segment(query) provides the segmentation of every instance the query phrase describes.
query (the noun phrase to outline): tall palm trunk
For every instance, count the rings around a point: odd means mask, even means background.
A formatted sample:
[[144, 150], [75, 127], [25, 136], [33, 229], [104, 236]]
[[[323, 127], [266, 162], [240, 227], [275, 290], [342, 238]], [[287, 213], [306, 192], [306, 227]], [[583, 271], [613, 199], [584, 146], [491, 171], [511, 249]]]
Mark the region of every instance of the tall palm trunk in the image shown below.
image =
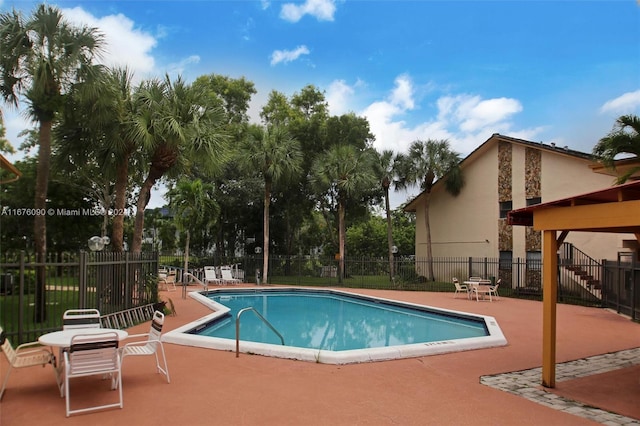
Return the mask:
[[[190, 237], [190, 232], [188, 228], [186, 231], [185, 252], [184, 263], [183, 276], [183, 280], [184, 278], [184, 273], [188, 272], [189, 260]], [[185, 294], [184, 292], [183, 295]]]
[[41, 266], [37, 266], [36, 275], [37, 282], [35, 296], [35, 322], [42, 322], [46, 320], [46, 302], [45, 298], [46, 282], [46, 267], [45, 267], [47, 247], [46, 228], [46, 203], [50, 165], [51, 145], [51, 135], [52, 121], [41, 120], [39, 132], [39, 146], [37, 170], [34, 207], [36, 211], [44, 213], [34, 215], [34, 237], [36, 260]]
[[134, 253], [140, 253], [142, 248], [142, 239], [144, 227], [144, 212], [150, 200], [151, 191], [156, 182], [176, 163], [178, 152], [173, 148], [164, 144], [157, 147], [152, 158], [149, 173], [141, 187], [136, 205], [136, 214], [134, 224], [134, 232], [131, 250]]
[[265, 181], [264, 207], [263, 220], [263, 240], [264, 238], [263, 247], [263, 275], [262, 280], [266, 285], [268, 278], [269, 252], [269, 220], [270, 198], [272, 183], [271, 179], [266, 178]]
[[429, 281], [433, 281], [434, 277], [432, 253], [432, 245], [430, 227], [429, 213], [430, 201], [430, 190], [425, 191], [425, 198], [424, 217], [426, 234], [427, 256], [427, 263], [428, 273], [427, 278]]
[[342, 284], [345, 276], [345, 233], [345, 203], [343, 197], [339, 196], [338, 207], [339, 249], [339, 264], [338, 266], [339, 272], [338, 276], [339, 284]]
[[123, 157], [117, 168], [115, 184], [115, 204], [114, 202], [115, 215], [113, 219], [112, 238], [112, 246], [114, 251], [122, 252], [124, 248], [124, 214], [123, 214], [126, 204], [126, 196], [128, 173], [129, 159], [130, 155], [127, 152]]
[[389, 193], [389, 189], [390, 183], [388, 178], [385, 178], [383, 182], [383, 186], [385, 193], [385, 205], [387, 228], [387, 234], [389, 267], [390, 279], [392, 283], [395, 275], [393, 245], [392, 226], [390, 208]]

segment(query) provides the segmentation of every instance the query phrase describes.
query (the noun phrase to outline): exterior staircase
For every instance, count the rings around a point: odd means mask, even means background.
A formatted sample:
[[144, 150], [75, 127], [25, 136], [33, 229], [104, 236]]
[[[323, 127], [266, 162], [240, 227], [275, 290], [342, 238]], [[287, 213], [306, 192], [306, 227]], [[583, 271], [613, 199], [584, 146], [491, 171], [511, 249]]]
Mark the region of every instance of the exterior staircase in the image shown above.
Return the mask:
[[561, 280], [565, 281], [570, 281], [581, 287], [596, 298], [602, 299], [602, 274], [603, 268], [602, 264], [589, 256], [570, 243], [563, 243], [560, 250], [559, 266], [561, 270]]

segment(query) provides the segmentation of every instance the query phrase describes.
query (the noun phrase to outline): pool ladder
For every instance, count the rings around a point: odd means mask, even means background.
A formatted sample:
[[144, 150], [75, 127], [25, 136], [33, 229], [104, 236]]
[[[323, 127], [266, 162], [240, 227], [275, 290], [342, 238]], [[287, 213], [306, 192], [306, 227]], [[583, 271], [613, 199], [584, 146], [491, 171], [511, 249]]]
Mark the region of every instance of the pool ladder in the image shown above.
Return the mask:
[[240, 319], [242, 314], [247, 311], [252, 311], [273, 331], [275, 332], [280, 339], [282, 345], [285, 345], [283, 336], [279, 333], [271, 323], [258, 312], [255, 308], [251, 307], [242, 308], [238, 313], [236, 317], [236, 357], [239, 357], [239, 351], [240, 329]]

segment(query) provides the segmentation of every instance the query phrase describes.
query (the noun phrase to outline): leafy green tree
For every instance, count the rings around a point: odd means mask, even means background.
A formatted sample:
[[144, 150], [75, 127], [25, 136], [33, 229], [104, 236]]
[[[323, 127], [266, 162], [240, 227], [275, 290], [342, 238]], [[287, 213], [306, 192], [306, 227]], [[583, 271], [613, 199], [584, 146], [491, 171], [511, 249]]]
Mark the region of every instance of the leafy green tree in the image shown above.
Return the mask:
[[192, 230], [196, 230], [201, 233], [212, 225], [212, 220], [218, 217], [219, 206], [212, 197], [213, 191], [213, 186], [209, 184], [205, 184], [199, 179], [192, 180], [188, 179], [180, 179], [174, 188], [170, 189], [167, 194], [170, 208], [174, 211], [174, 219], [178, 227], [185, 235], [184, 271], [188, 271], [190, 240]]
[[433, 270], [431, 237], [429, 217], [429, 210], [431, 193], [433, 186], [438, 179], [445, 179], [446, 190], [456, 197], [464, 185], [464, 181], [459, 167], [460, 155], [450, 149], [448, 141], [444, 140], [416, 140], [410, 146], [408, 154], [398, 157], [398, 169], [400, 178], [398, 182], [398, 188], [405, 188], [409, 185], [419, 184], [424, 194], [424, 216], [427, 244], [428, 280], [433, 280], [434, 275]]
[[142, 245], [142, 236], [144, 225], [144, 211], [149, 201], [151, 191], [156, 182], [168, 174], [175, 177], [187, 172], [196, 164], [201, 170], [211, 173], [219, 170], [222, 164], [221, 157], [226, 147], [226, 137], [221, 130], [224, 114], [221, 108], [211, 106], [205, 92], [191, 87], [180, 78], [174, 82], [167, 75], [164, 80], [152, 80], [146, 83], [137, 94], [137, 105], [134, 126], [134, 139], [141, 142], [149, 157], [149, 168], [140, 189], [136, 203], [135, 227], [131, 250], [139, 253]]
[[[65, 96], [73, 85], [79, 81], [91, 79], [94, 69], [92, 62], [95, 55], [100, 52], [103, 38], [94, 28], [73, 26], [65, 21], [59, 9], [50, 5], [40, 4], [28, 19], [15, 10], [0, 15], [0, 93], [5, 101], [17, 106], [19, 97], [24, 96], [29, 104], [29, 113], [39, 125], [39, 149], [34, 209], [46, 209], [51, 149], [51, 129], [57, 113], [63, 108]], [[36, 254], [43, 258], [47, 250], [46, 243], [46, 215], [35, 215], [34, 220], [34, 233]], [[38, 285], [36, 291], [36, 321], [45, 320], [45, 268], [39, 268], [37, 274]]]
[[[616, 171], [616, 160], [622, 158], [631, 157], [637, 160], [640, 158], [640, 117], [633, 115], [624, 115], [617, 119], [613, 129], [608, 135], [600, 139], [593, 150], [594, 155], [600, 158], [604, 165]], [[640, 166], [635, 165], [625, 170], [617, 179], [618, 184], [626, 182], [629, 178], [640, 170]]]
[[249, 171], [253, 170], [257, 171], [264, 181], [264, 191], [263, 204], [264, 208], [263, 219], [263, 270], [262, 275], [264, 282], [268, 282], [268, 273], [270, 242], [270, 234], [269, 229], [270, 219], [269, 215], [273, 186], [301, 172], [302, 154], [298, 141], [292, 138], [283, 127], [276, 126], [262, 127], [252, 126], [249, 133], [249, 137], [240, 147], [239, 161], [245, 170]]
[[[50, 253], [69, 251], [87, 250], [87, 238], [100, 233], [101, 216], [90, 214], [97, 206], [88, 198], [86, 189], [73, 184], [72, 177], [53, 168], [51, 175], [48, 192], [47, 219], [50, 228], [47, 234], [47, 246]], [[19, 161], [14, 164], [22, 173], [22, 177], [14, 182], [2, 185], [0, 189], [0, 239], [3, 251], [18, 250], [25, 250], [29, 253], [34, 253], [33, 236], [33, 210], [32, 205], [35, 189], [37, 159], [28, 157]]]
[[345, 223], [346, 206], [349, 199], [357, 198], [363, 193], [370, 190], [376, 186], [376, 177], [373, 171], [377, 158], [375, 151], [370, 149], [360, 151], [351, 145], [338, 145], [332, 147], [324, 153], [317, 157], [311, 172], [311, 181], [318, 193], [324, 194], [323, 198], [336, 201], [338, 216], [339, 267], [339, 282], [341, 283], [344, 277], [345, 239], [346, 232]]

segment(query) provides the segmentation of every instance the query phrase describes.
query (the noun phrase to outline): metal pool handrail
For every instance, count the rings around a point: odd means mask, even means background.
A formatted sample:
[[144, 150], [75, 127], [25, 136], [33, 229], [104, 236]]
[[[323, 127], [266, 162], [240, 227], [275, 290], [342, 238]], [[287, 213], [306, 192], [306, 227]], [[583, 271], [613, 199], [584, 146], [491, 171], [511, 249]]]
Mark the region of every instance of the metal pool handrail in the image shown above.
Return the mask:
[[236, 357], [239, 357], [239, 351], [240, 329], [240, 318], [243, 313], [247, 311], [252, 311], [273, 331], [277, 334], [280, 339], [283, 346], [285, 345], [284, 338], [267, 319], [262, 316], [255, 308], [251, 307], [247, 307], [242, 309], [237, 313], [236, 320]]

